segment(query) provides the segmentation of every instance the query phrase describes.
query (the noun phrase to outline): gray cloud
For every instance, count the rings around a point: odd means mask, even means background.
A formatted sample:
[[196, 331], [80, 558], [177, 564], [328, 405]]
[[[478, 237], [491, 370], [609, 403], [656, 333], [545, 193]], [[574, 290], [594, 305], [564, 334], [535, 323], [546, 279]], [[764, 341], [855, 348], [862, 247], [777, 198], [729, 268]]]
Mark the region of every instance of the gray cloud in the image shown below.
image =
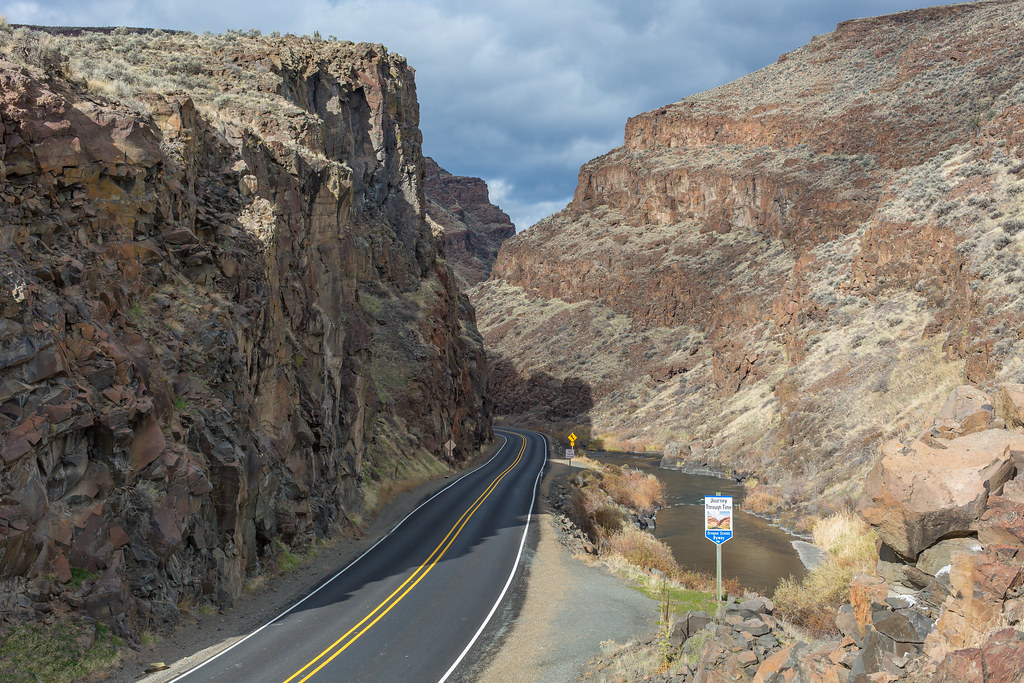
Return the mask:
[[452, 173], [482, 177], [492, 182], [492, 193], [521, 230], [562, 206], [572, 197], [579, 165], [621, 143], [625, 120], [631, 116], [731, 80], [773, 62], [779, 55], [806, 43], [813, 35], [831, 31], [839, 21], [933, 5], [919, 0], [864, 0], [856, 4], [809, 0], [536, 0], [294, 0], [288, 3], [181, 0], [169, 4], [137, 0], [23, 0], [0, 3], [0, 11], [13, 23], [154, 26], [200, 32], [255, 27], [265, 32], [334, 35], [347, 40], [379, 42], [406, 56], [416, 69], [425, 151]]

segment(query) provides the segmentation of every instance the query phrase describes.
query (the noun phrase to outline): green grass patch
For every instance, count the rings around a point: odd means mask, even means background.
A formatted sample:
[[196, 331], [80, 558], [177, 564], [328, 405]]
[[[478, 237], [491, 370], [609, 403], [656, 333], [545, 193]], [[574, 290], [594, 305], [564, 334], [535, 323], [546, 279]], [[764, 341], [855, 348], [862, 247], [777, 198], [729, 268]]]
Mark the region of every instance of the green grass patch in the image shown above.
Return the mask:
[[82, 587], [83, 584], [86, 580], [91, 579], [98, 578], [98, 574], [82, 568], [74, 567], [70, 568], [72, 578], [68, 584], [76, 590]]
[[[683, 588], [669, 587], [669, 598], [673, 616], [680, 616], [690, 611], [704, 611], [710, 614], [714, 614], [717, 608], [713, 593], [694, 590]], [[633, 586], [634, 589], [657, 601], [661, 599], [660, 587], [652, 584], [651, 586]]]
[[276, 559], [278, 567], [282, 572], [289, 572], [300, 566], [304, 562], [301, 558], [293, 554], [289, 551], [285, 550], [278, 555]]
[[47, 627], [32, 625], [14, 627], [0, 639], [0, 679], [9, 683], [44, 681], [56, 683], [84, 680], [100, 670], [115, 665], [122, 655], [123, 642], [111, 633], [107, 627], [101, 624], [95, 624], [96, 635], [93, 644], [86, 649], [82, 644], [88, 642], [91, 625], [80, 626], [63, 623]]

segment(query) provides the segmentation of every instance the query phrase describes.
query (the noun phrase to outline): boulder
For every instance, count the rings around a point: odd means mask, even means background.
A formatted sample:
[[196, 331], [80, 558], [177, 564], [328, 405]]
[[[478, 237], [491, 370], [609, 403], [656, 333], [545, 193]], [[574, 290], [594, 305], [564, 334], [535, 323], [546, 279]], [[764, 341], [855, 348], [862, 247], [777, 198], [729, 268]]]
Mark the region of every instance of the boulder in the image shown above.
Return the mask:
[[936, 576], [945, 568], [951, 565], [953, 553], [967, 553], [976, 554], [982, 551], [982, 546], [977, 540], [968, 537], [947, 539], [939, 542], [922, 552], [917, 561], [917, 568], [932, 576]]
[[912, 561], [924, 550], [943, 537], [967, 533], [976, 529], [991, 493], [998, 494], [1015, 470], [1009, 446], [1021, 436], [1005, 430], [987, 430], [954, 440], [935, 440], [929, 443], [918, 440], [906, 447], [896, 440], [884, 444], [881, 457], [868, 476], [859, 505], [862, 515], [874, 527], [882, 541], [902, 557]]
[[1024, 633], [1012, 628], [1007, 628], [999, 631], [990, 637], [981, 648], [985, 672], [989, 681], [1008, 681], [1019, 680], [1024, 672]]
[[977, 648], [961, 649], [950, 653], [943, 659], [936, 672], [934, 679], [935, 683], [982, 683], [985, 679], [981, 650]]
[[910, 609], [900, 609], [877, 621], [874, 626], [877, 632], [893, 642], [891, 651], [898, 656], [909, 653], [919, 652], [928, 634], [934, 627], [934, 622], [916, 610]]
[[1010, 593], [1020, 588], [1024, 582], [1024, 568], [1017, 557], [1018, 550], [1002, 547], [975, 554], [953, 554], [950, 578], [954, 598], [947, 600], [945, 610], [936, 622], [936, 635], [944, 643], [947, 650], [954, 650], [981, 643], [987, 634], [1000, 626], [1003, 620], [1003, 604]]
[[998, 389], [996, 405], [999, 417], [1003, 418], [1009, 427], [1019, 427], [1024, 426], [1024, 384], [1002, 384]]
[[992, 399], [985, 393], [974, 387], [965, 385], [954, 388], [935, 418], [934, 426], [940, 437], [952, 439], [988, 429], [995, 414], [995, 410]]
[[979, 541], [984, 544], [1003, 544], [1024, 547], [1024, 480], [1014, 478], [1004, 486], [1003, 494], [999, 496], [990, 496], [987, 509], [981, 518], [978, 535]]
[[850, 601], [859, 634], [847, 633], [846, 635], [856, 638], [865, 634], [868, 626], [873, 623], [873, 616], [876, 606], [883, 603], [888, 594], [888, 587], [883, 579], [863, 574], [855, 574], [850, 584]]

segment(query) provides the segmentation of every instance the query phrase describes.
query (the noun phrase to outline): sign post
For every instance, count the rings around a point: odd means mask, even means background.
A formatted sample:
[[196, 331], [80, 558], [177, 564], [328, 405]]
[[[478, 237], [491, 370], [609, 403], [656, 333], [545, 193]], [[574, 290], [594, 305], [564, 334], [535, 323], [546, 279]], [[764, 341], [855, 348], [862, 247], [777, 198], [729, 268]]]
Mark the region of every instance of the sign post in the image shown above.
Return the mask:
[[578, 438], [573, 431], [568, 437], [570, 444], [570, 448], [566, 450], [566, 457], [569, 461], [570, 468], [572, 468], [572, 459], [574, 456], [574, 448], [575, 442]]
[[453, 457], [453, 454], [456, 447], [455, 442], [450, 438], [444, 445], [445, 450], [448, 458], [450, 461]]
[[717, 598], [718, 603], [722, 601], [722, 572], [721, 549], [723, 543], [732, 538], [733, 534], [733, 496], [704, 496], [705, 512], [705, 537], [716, 544]]

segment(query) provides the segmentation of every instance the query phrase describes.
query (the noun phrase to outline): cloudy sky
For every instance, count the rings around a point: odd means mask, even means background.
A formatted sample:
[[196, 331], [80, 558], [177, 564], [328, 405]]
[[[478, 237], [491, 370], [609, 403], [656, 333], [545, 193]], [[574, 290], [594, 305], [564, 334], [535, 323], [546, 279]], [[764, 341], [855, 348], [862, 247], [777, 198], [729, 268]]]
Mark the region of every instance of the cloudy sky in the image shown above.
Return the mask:
[[452, 173], [487, 179], [493, 200], [509, 213], [520, 230], [561, 208], [572, 198], [579, 166], [621, 144], [626, 118], [734, 79], [766, 65], [847, 19], [947, 3], [940, 0], [495, 0], [222, 0], [0, 0], [0, 13], [12, 23], [56, 25], [143, 26], [203, 32], [253, 28], [284, 33], [333, 35], [346, 40], [379, 42], [407, 57], [416, 70], [425, 152]]

